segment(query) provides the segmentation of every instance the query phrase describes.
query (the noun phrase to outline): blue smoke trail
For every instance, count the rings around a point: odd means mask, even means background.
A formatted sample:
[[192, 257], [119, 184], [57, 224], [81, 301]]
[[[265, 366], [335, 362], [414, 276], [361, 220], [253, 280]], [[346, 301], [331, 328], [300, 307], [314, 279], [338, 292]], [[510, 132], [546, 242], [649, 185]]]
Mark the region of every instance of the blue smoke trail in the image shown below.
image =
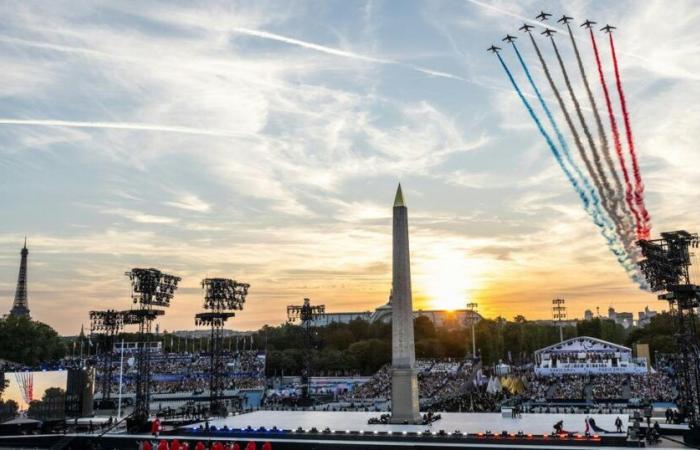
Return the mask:
[[[628, 271], [633, 270], [635, 266], [629, 267], [628, 258], [624, 249], [620, 250], [618, 241], [616, 236], [612, 237], [608, 235], [601, 211], [596, 203], [597, 195], [573, 161], [567, 158], [587, 186], [593, 197], [593, 208], [591, 201], [572, 174], [562, 158], [561, 154], [530, 104], [524, 96], [513, 76], [500, 54], [496, 54], [513, 87], [544, 138], [557, 162], [582, 202], [586, 211], [592, 218], [607, 241], [610, 249], [616, 256], [621, 265]], [[517, 48], [514, 46], [516, 52], [529, 80], [535, 91], [539, 101], [555, 131], [558, 139], [563, 149], [568, 150], [568, 147], [550, 111], [545, 102]], [[635, 282], [639, 282], [636, 275], [630, 274]]]
[[571, 183], [583, 203], [586, 210], [590, 212], [590, 201], [563, 161], [560, 154], [551, 138], [544, 128], [540, 120], [523, 94], [516, 82], [511, 72], [505, 63], [500, 54], [496, 53], [497, 56], [513, 87], [533, 120], [536, 124], [540, 132], [546, 141], [552, 153], [569, 182]]
[[[629, 272], [636, 269], [623, 246], [621, 246], [610, 221], [600, 208], [600, 199], [588, 180], [582, 173], [575, 162], [566, 142], [560, 132], [558, 134], [564, 155], [567, 160], [577, 172], [591, 196], [593, 206], [593, 210], [588, 213], [592, 215], [595, 224], [599, 226], [603, 223], [602, 234], [606, 239], [611, 250], [616, 256], [621, 265]], [[545, 60], [531, 32], [529, 36], [534, 48], [541, 63], [544, 72], [561, 107], [563, 113], [568, 123], [575, 138], [577, 139], [575, 128], [569, 116], [568, 112], [549, 70]], [[552, 124], [557, 131], [559, 130], [551, 114], [545, 103], [545, 109]], [[544, 102], [541, 95], [530, 75], [530, 80], [539, 96], [541, 102]], [[581, 149], [582, 156], [585, 151]], [[530, 73], [526, 67], [528, 76]]]
[[512, 44], [518, 59], [551, 125], [554, 130], [565, 157], [576, 173], [583, 181], [586, 190], [590, 193], [594, 210], [589, 212], [593, 218], [597, 226], [603, 228], [603, 234], [607, 241], [612, 251], [616, 256], [621, 265], [627, 270], [635, 270], [636, 266], [634, 265], [615, 232], [613, 225], [600, 207], [600, 199], [597, 193], [574, 160], [567, 143], [541, 93], [535, 82], [525, 61], [514, 42]]

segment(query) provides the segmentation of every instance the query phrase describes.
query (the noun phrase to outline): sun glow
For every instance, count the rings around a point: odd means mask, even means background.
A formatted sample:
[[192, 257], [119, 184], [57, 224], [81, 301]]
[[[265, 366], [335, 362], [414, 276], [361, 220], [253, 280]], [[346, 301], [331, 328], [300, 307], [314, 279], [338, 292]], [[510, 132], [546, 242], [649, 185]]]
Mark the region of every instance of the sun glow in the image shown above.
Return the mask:
[[433, 248], [430, 257], [425, 259], [425, 262], [419, 265], [417, 277], [418, 287], [428, 299], [430, 308], [452, 310], [464, 309], [476, 290], [480, 289], [482, 283], [481, 279], [485, 269], [481, 261], [468, 259], [463, 252], [447, 247]]

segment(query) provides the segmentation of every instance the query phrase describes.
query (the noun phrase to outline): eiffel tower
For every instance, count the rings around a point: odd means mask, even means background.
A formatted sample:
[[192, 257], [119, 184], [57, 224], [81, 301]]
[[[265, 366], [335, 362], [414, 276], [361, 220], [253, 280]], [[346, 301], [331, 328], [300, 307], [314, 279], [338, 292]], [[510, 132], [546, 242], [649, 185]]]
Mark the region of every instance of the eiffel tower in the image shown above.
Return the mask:
[[26, 237], [25, 239], [24, 246], [21, 251], [21, 260], [15, 297], [12, 309], [10, 311], [10, 316], [19, 317], [25, 317], [29, 318], [30, 314], [28, 307], [27, 284], [27, 266], [28, 250], [26, 244]]

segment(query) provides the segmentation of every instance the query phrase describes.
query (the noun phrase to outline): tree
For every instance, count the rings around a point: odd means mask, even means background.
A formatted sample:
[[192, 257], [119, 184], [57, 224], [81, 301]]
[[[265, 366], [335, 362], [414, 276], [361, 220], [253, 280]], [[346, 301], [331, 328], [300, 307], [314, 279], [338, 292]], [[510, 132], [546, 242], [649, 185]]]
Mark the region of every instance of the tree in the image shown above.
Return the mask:
[[354, 359], [357, 363], [357, 368], [364, 374], [370, 374], [375, 373], [382, 366], [389, 363], [391, 359], [391, 344], [385, 340], [375, 339], [369, 339], [354, 343], [348, 348], [348, 352]]
[[0, 320], [0, 358], [19, 363], [33, 366], [42, 362], [58, 360], [65, 355], [66, 349], [63, 339], [49, 325], [22, 317], [9, 316]]
[[416, 340], [435, 338], [435, 325], [431, 319], [425, 316], [418, 316], [413, 322], [413, 328]]
[[4, 401], [0, 400], [0, 422], [14, 418], [16, 416], [19, 409], [19, 405], [13, 400], [8, 400]]

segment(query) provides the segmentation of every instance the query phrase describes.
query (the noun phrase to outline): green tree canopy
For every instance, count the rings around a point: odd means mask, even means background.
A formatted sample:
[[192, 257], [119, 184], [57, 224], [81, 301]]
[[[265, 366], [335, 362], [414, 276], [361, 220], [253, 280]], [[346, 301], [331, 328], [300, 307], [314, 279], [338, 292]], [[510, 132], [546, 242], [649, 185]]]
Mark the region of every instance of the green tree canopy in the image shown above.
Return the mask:
[[66, 351], [64, 341], [53, 328], [46, 324], [23, 317], [10, 316], [0, 320], [0, 359], [4, 359], [22, 364], [33, 365], [48, 361], [54, 361], [64, 356]]

